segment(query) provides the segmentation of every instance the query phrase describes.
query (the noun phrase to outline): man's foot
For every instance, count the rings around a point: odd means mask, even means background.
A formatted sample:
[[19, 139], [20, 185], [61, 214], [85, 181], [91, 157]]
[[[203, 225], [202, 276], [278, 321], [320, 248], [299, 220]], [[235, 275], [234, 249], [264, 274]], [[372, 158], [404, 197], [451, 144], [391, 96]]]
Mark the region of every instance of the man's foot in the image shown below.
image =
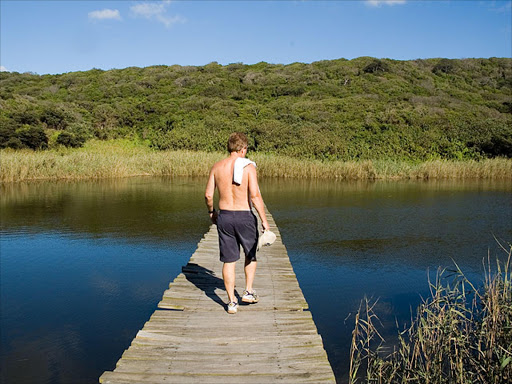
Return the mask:
[[259, 298], [255, 291], [250, 292], [246, 290], [244, 290], [242, 298], [242, 301], [248, 303], [257, 303], [259, 300]]
[[228, 304], [228, 308], [227, 312], [230, 314], [233, 314], [237, 313], [238, 307], [238, 303], [236, 302], [231, 302]]

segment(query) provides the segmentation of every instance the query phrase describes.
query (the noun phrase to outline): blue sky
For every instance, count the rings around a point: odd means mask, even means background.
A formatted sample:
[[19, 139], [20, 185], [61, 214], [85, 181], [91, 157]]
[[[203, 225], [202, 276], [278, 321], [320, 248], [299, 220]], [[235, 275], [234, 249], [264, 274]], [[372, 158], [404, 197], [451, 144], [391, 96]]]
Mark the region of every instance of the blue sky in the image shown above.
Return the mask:
[[487, 57], [512, 57], [512, 0], [466, 1], [462, 0], [430, 1], [408, 0], [296, 1], [78, 1], [46, 1], [0, 0], [1, 21], [0, 54], [0, 69], [21, 72], [29, 71], [41, 74], [88, 70], [92, 68], [106, 69], [156, 65], [203, 65], [216, 60], [222, 65], [238, 62], [249, 64], [265, 61], [271, 63], [311, 62], [320, 60], [369, 56], [402, 60], [439, 57], [456, 58]]

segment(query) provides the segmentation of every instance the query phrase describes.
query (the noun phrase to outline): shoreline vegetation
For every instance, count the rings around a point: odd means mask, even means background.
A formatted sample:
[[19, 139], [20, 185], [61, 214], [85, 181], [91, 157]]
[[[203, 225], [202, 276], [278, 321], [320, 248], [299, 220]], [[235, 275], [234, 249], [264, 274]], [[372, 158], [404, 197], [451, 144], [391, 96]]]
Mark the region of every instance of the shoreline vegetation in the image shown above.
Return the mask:
[[[36, 180], [72, 180], [127, 177], [136, 176], [207, 176], [212, 164], [225, 157], [226, 153], [183, 150], [169, 150], [161, 151], [150, 148], [146, 143], [126, 139], [106, 140], [90, 140], [81, 148], [69, 148], [61, 147], [44, 151], [20, 150], [4, 149], [0, 151], [0, 182], [5, 183]], [[342, 180], [405, 179], [425, 180], [430, 179], [464, 179], [468, 178], [491, 179], [512, 178], [512, 159], [499, 158], [478, 160], [452, 160], [436, 159], [420, 162], [412, 162], [392, 160], [369, 160], [351, 161], [302, 159], [273, 154], [249, 153], [248, 157], [257, 163], [260, 177], [294, 178], [317, 178]]]
[[377, 300], [363, 299], [356, 315], [351, 346], [349, 384], [364, 383], [457, 383], [498, 384], [512, 381], [512, 331], [512, 294], [511, 265], [512, 247], [508, 244], [509, 248], [498, 242], [507, 255], [504, 259], [497, 258], [494, 268], [489, 257], [484, 262], [484, 273], [483, 284], [480, 288], [472, 284], [456, 264], [454, 270], [439, 270], [434, 281], [429, 280], [430, 296], [423, 300], [416, 312], [411, 314], [411, 323], [401, 328], [397, 323], [397, 343], [386, 343], [380, 332], [380, 321], [375, 310]]

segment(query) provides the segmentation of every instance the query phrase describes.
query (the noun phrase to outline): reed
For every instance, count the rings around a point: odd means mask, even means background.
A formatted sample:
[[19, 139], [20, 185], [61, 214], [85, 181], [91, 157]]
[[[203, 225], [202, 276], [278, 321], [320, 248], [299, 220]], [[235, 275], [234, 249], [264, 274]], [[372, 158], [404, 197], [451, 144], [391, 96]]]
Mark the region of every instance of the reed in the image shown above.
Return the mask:
[[350, 376], [349, 383], [363, 382], [370, 383], [414, 383], [423, 384], [460, 383], [491, 384], [510, 383], [512, 379], [512, 304], [511, 261], [512, 247], [509, 248], [506, 262], [501, 263], [498, 259], [493, 273], [488, 257], [483, 287], [478, 289], [467, 279], [457, 265], [450, 282], [447, 281], [446, 271], [439, 271], [434, 282], [429, 281], [431, 296], [423, 301], [409, 327], [398, 333], [398, 342], [391, 353], [386, 353], [386, 347], [383, 339], [378, 331], [379, 321], [374, 309], [376, 302], [367, 299], [363, 300], [355, 319], [350, 358]]
[[[79, 179], [125, 177], [142, 175], [207, 176], [212, 164], [227, 155], [216, 152], [177, 151], [159, 151], [151, 149], [145, 144], [124, 139], [108, 141], [90, 140], [84, 148], [74, 149], [61, 148], [45, 151], [15, 150], [5, 149], [0, 151], [0, 182], [12, 182], [43, 179]], [[415, 164], [391, 160], [341, 161], [326, 161], [301, 159], [262, 153], [248, 154], [258, 165], [259, 175], [266, 177], [299, 178], [328, 178], [346, 180], [369, 179], [427, 179], [470, 178], [512, 178], [512, 159], [491, 159], [479, 161], [458, 161], [438, 160]]]
[[36, 152], [28, 150], [15, 151], [9, 150], [0, 151], [1, 161], [1, 182], [14, 182], [28, 180], [51, 179], [77, 179], [110, 178], [147, 175], [202, 176], [207, 175], [212, 164], [222, 158], [221, 154], [213, 153], [186, 151], [155, 151], [143, 145], [131, 145], [128, 141], [122, 140], [108, 142], [96, 141], [89, 142], [84, 148], [76, 149], [64, 149]]

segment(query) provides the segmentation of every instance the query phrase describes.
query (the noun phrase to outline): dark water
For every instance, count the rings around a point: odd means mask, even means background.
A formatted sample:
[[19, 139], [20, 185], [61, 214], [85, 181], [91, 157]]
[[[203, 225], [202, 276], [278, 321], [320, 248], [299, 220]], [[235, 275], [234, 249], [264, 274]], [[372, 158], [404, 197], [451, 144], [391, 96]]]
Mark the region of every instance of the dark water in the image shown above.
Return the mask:
[[[117, 360], [154, 310], [163, 292], [189, 258], [208, 226], [203, 199], [205, 179], [134, 178], [109, 181], [19, 184], [1, 187], [0, 277], [1, 381], [7, 383], [95, 383], [103, 371], [113, 369]], [[512, 242], [511, 181], [417, 182], [360, 182], [356, 183], [315, 181], [263, 180], [261, 187], [265, 200], [279, 227], [296, 273], [339, 381], [344, 382], [348, 364], [348, 349], [353, 321], [349, 314], [354, 312], [365, 295], [380, 298], [377, 310], [386, 328], [384, 333], [393, 339], [395, 318], [408, 320], [411, 310], [427, 292], [427, 270], [435, 271], [438, 266], [451, 266], [454, 258], [471, 279], [480, 280], [483, 257], [500, 255], [494, 236], [505, 242]]]

